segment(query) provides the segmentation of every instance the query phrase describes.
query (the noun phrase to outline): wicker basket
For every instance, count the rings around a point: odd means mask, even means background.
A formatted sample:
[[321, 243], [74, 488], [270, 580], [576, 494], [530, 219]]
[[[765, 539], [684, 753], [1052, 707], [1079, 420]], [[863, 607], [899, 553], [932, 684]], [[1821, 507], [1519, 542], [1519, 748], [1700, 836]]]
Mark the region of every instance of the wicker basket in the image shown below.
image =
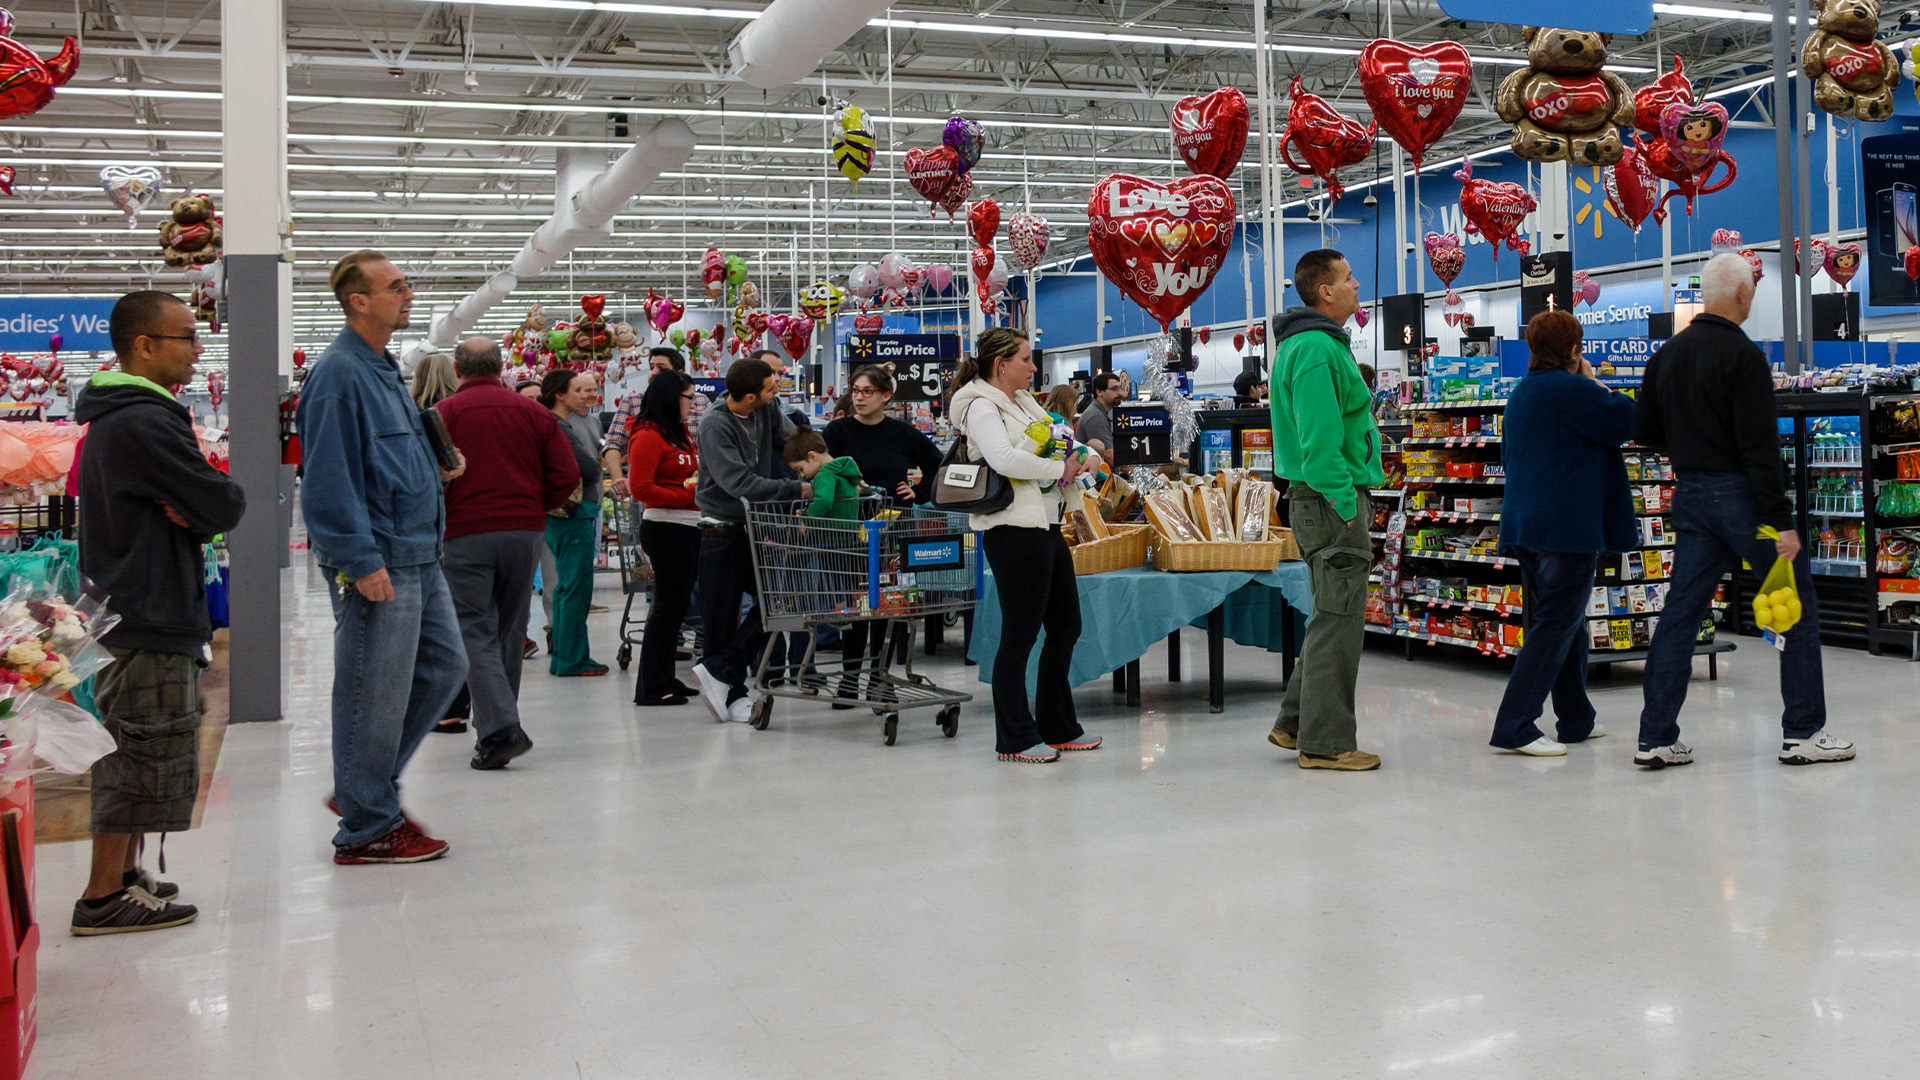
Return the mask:
[[1076, 576], [1084, 576], [1119, 570], [1143, 567], [1147, 564], [1148, 534], [1153, 531], [1146, 524], [1108, 524], [1110, 535], [1105, 538], [1079, 544], [1071, 549]]
[[1258, 542], [1220, 541], [1186, 542], [1169, 542], [1155, 531], [1150, 540], [1153, 567], [1158, 570], [1172, 572], [1239, 571], [1266, 571], [1274, 569], [1280, 561], [1300, 559], [1299, 549], [1288, 530], [1276, 530], [1276, 539]]

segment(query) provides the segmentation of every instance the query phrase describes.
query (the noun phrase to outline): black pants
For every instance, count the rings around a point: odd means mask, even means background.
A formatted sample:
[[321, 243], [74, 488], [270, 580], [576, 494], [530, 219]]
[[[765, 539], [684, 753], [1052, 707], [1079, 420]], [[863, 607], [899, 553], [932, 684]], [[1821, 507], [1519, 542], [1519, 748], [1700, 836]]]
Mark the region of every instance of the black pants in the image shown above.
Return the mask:
[[[744, 694], [748, 676], [759, 662], [766, 643], [748, 537], [743, 525], [701, 530], [698, 576], [703, 624], [703, 662], [709, 674], [730, 686], [737, 696]], [[752, 597], [755, 602], [743, 618], [741, 611], [742, 596]]]
[[[982, 547], [993, 573], [1003, 621], [992, 673], [992, 693], [996, 716], [996, 753], [1023, 751], [1041, 742], [1060, 744], [1084, 734], [1077, 720], [1069, 682], [1070, 660], [1081, 630], [1081, 613], [1071, 554], [1057, 527], [1044, 529], [997, 526], [983, 533]], [[1039, 661], [1035, 712], [1029, 710], [1025, 669], [1041, 629], [1047, 632]]]
[[696, 526], [643, 519], [640, 525], [639, 541], [652, 566], [652, 597], [643, 634], [635, 701], [656, 699], [672, 692], [675, 684], [675, 657], [681, 626], [689, 609], [699, 561], [701, 535]]

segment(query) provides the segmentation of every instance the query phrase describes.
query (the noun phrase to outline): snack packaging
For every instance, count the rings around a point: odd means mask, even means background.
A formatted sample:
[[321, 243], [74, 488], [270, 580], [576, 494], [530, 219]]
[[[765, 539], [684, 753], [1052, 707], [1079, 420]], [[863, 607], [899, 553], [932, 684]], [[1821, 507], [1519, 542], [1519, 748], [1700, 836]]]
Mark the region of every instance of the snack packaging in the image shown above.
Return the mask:
[[1170, 541], [1199, 541], [1204, 539], [1198, 528], [1189, 517], [1181, 492], [1172, 490], [1150, 492], [1145, 496], [1144, 505], [1147, 519], [1157, 532]]

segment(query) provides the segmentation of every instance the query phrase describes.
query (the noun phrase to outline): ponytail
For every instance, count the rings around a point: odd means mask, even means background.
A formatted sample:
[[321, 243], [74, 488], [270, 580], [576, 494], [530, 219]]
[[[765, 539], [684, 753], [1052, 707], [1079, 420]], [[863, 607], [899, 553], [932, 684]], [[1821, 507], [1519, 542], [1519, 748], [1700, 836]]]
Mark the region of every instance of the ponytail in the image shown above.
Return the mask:
[[1013, 355], [1021, 343], [1029, 339], [1024, 331], [1009, 327], [997, 327], [986, 331], [977, 338], [975, 354], [961, 358], [952, 381], [948, 388], [948, 398], [963, 386], [977, 378], [991, 378], [999, 362]]

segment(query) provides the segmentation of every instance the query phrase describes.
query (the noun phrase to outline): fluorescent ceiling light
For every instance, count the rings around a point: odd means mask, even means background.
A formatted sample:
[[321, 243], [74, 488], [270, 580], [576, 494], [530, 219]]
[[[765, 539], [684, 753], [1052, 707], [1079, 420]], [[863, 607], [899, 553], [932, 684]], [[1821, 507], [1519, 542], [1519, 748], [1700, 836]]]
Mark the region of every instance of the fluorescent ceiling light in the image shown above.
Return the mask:
[[[1772, 22], [1772, 16], [1769, 12], [1753, 9], [1726, 8], [1692, 4], [1678, 4], [1656, 3], [1651, 6], [1656, 13], [1710, 19], [1722, 19], [1757, 22]], [[1790, 17], [1789, 22], [1798, 22]]]

